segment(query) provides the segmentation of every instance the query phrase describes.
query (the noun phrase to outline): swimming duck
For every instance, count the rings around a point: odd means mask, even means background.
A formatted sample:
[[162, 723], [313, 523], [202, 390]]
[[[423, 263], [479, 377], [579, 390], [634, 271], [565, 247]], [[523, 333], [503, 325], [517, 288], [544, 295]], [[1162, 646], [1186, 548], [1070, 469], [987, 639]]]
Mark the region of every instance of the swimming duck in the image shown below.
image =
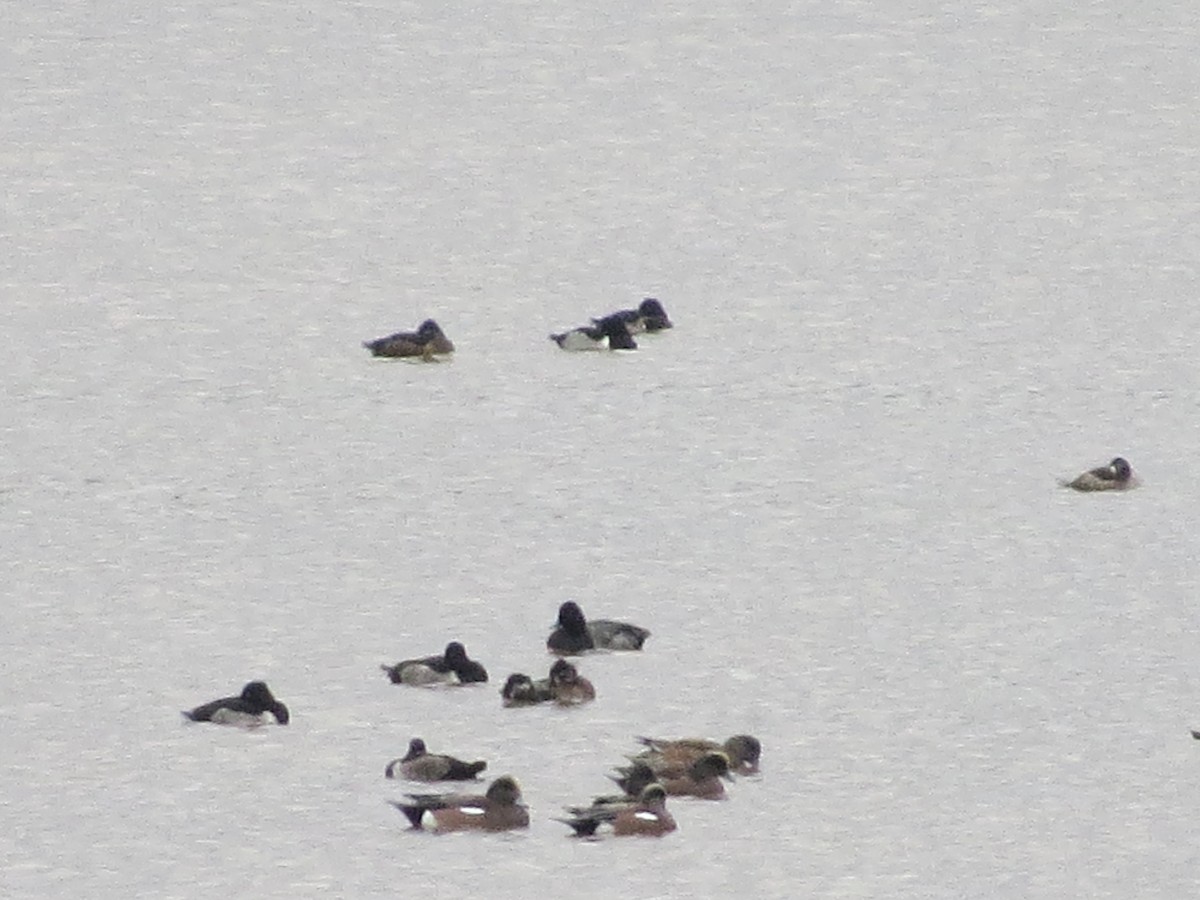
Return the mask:
[[563, 655], [578, 654], [590, 649], [640, 650], [650, 632], [646, 629], [631, 624], [609, 620], [587, 620], [578, 604], [571, 600], [560, 605], [556, 627], [549, 636], [547, 646], [550, 651]]
[[[618, 317], [625, 322], [630, 333], [655, 332], [671, 328], [673, 324], [669, 319], [660, 301], [654, 298], [645, 298], [636, 309], [624, 309], [613, 313], [608, 317]], [[603, 321], [600, 319], [593, 319], [593, 322]]]
[[426, 319], [415, 332], [399, 332], [376, 340], [363, 342], [364, 348], [370, 350], [373, 356], [396, 357], [414, 357], [419, 356], [429, 358], [436, 354], [448, 354], [454, 351], [454, 345], [445, 335], [434, 319]]
[[568, 807], [571, 818], [557, 820], [570, 826], [577, 836], [593, 836], [601, 824], [607, 825], [615, 836], [661, 836], [676, 830], [677, 826], [673, 817], [666, 809], [666, 791], [661, 784], [653, 783], [644, 787], [636, 799], [610, 804], [594, 804], [590, 807]]
[[455, 641], [448, 644], [444, 654], [402, 661], [392, 665], [381, 664], [381, 669], [386, 673], [393, 684], [420, 685], [482, 683], [488, 680], [486, 669], [479, 663], [468, 658], [463, 644]]
[[408, 802], [389, 801], [404, 813], [414, 829], [442, 832], [465, 830], [501, 831], [529, 827], [529, 812], [522, 802], [519, 785], [512, 776], [502, 776], [494, 781], [483, 796], [452, 794], [408, 794]]
[[265, 713], [271, 713], [279, 725], [288, 725], [290, 718], [288, 708], [274, 697], [266, 683], [261, 681], [253, 681], [245, 685], [240, 695], [218, 699], [181, 713], [188, 719], [197, 722], [208, 722], [253, 727], [265, 723]]
[[588, 679], [580, 675], [575, 666], [563, 659], [559, 659], [552, 666], [549, 675], [549, 692], [553, 700], [560, 705], [576, 705], [592, 701], [596, 695], [594, 687]]
[[385, 776], [390, 779], [397, 777], [397, 772], [404, 778], [415, 781], [433, 782], [438, 781], [471, 780], [487, 767], [486, 761], [480, 760], [468, 763], [448, 755], [428, 753], [424, 740], [415, 737], [410, 742], [407, 754], [403, 757], [390, 762], [385, 769]]
[[570, 351], [593, 350], [635, 350], [637, 346], [626, 323], [616, 315], [597, 320], [593, 326], [584, 326], [562, 333], [550, 335], [550, 339], [554, 340], [560, 348]]
[[731, 769], [739, 774], [752, 774], [758, 771], [762, 748], [759, 740], [751, 735], [733, 735], [722, 743], [706, 739], [688, 738], [670, 740], [642, 737], [636, 739], [647, 748], [632, 759], [646, 763], [657, 772], [675, 766], [690, 764], [706, 753], [723, 752], [728, 757]]
[[504, 707], [512, 707], [533, 705], [551, 700], [548, 680], [540, 680], [536, 682], [524, 673], [514, 673], [509, 676], [501, 690]]
[[1108, 465], [1095, 468], [1083, 473], [1070, 481], [1062, 481], [1061, 485], [1080, 491], [1122, 490], [1134, 486], [1136, 482], [1129, 463], [1121, 457], [1116, 457]]
[[617, 768], [618, 775], [609, 777], [629, 795], [636, 795], [648, 784], [656, 782], [662, 784], [669, 796], [688, 796], [711, 800], [723, 799], [726, 795], [723, 780], [729, 778], [729, 760], [724, 753], [714, 752], [705, 754], [689, 765], [656, 771], [645, 762], [635, 761], [630, 766]]

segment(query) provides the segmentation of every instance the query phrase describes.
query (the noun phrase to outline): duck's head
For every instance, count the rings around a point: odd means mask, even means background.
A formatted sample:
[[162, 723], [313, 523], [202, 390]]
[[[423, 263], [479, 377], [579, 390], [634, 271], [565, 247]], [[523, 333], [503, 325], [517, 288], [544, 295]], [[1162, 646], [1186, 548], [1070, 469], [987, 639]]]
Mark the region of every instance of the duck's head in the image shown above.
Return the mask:
[[567, 634], [578, 635], [586, 634], [587, 628], [586, 618], [578, 604], [573, 601], [567, 601], [560, 606], [558, 617], [558, 624]]
[[270, 712], [280, 724], [288, 724], [290, 716], [287, 707], [275, 698], [266, 683], [261, 681], [253, 681], [245, 685], [240, 698], [258, 713]]
[[494, 781], [486, 791], [486, 797], [492, 803], [504, 805], [513, 805], [519, 803], [521, 799], [521, 792], [516, 779], [511, 776], [502, 776]]
[[420, 757], [427, 754], [427, 748], [425, 742], [419, 738], [415, 738], [410, 741], [408, 751], [403, 761], [409, 761]]
[[549, 675], [549, 680], [552, 685], [566, 684], [573, 684], [577, 682], [579, 678], [578, 672], [575, 666], [564, 660], [560, 659], [552, 665]]
[[434, 319], [427, 319], [417, 328], [417, 336], [423, 341], [427, 341], [442, 334], [440, 327]]
[[1111, 461], [1110, 466], [1114, 473], [1117, 481], [1127, 481], [1132, 476], [1132, 470], [1130, 465], [1124, 458], [1116, 457]]

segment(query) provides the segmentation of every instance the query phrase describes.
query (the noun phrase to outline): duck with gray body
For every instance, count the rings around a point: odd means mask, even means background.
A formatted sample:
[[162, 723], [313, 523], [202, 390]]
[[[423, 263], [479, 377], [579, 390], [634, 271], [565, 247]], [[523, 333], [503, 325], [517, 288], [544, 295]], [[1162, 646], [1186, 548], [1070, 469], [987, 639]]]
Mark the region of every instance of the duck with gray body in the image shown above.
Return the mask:
[[240, 695], [215, 700], [181, 713], [188, 719], [195, 722], [211, 722], [217, 724], [231, 724], [247, 726], [261, 724], [265, 721], [265, 714], [270, 713], [279, 725], [287, 725], [291, 719], [288, 708], [275, 698], [265, 682], [253, 681], [245, 685]]
[[560, 606], [556, 627], [548, 638], [547, 646], [550, 651], [562, 655], [572, 655], [595, 649], [624, 650], [640, 650], [650, 634], [649, 630], [628, 623], [604, 619], [588, 620], [577, 603], [569, 600]]
[[1072, 480], [1059, 482], [1064, 486], [1084, 492], [1115, 490], [1123, 490], [1134, 486], [1136, 482], [1129, 463], [1121, 457], [1116, 457], [1108, 465], [1095, 468], [1083, 473]]
[[386, 673], [393, 684], [421, 685], [483, 683], [488, 681], [487, 671], [482, 665], [468, 657], [463, 644], [455, 641], [448, 644], [443, 654], [405, 660], [392, 665], [382, 664], [380, 668]]
[[487, 767], [486, 761], [481, 760], [466, 762], [449, 755], [429, 753], [424, 740], [415, 737], [410, 742], [407, 754], [403, 757], [390, 762], [385, 769], [385, 776], [390, 779], [401, 777], [414, 781], [431, 782], [472, 780]]

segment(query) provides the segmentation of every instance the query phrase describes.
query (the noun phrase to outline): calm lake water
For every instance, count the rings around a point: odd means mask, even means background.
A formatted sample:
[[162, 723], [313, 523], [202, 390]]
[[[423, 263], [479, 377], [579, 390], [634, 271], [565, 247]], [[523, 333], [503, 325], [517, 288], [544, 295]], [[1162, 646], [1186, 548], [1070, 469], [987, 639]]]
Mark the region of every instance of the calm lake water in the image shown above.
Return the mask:
[[[31, 3], [2, 9], [3, 323], [0, 543], [3, 572], [0, 894], [12, 897], [374, 897], [433, 890], [444, 896], [1181, 898], [1200, 884], [1200, 689], [1195, 672], [1200, 302], [1200, 15], [1192, 3], [987, 4], [895, 3], [436, 4], [427, 2]], [[639, 734], [727, 736], [740, 731], [762, 738], [763, 773], [732, 785], [727, 802], [673, 801], [680, 831], [660, 841], [574, 842], [554, 815], [600, 792]], [[411, 786], [381, 776], [412, 736], [520, 779], [534, 820], [527, 834], [432, 836], [411, 833], [387, 801]], [[644, 652], [585, 657], [599, 700], [581, 709], [502, 710], [497, 692], [508, 672], [548, 670], [544, 641], [562, 600], [652, 629]], [[657, 295], [677, 324], [633, 353], [563, 354], [545, 335]], [[177, 711], [235, 691], [261, 677], [292, 710], [292, 725], [253, 732], [183, 724]], [[492, 684], [449, 691], [393, 687], [377, 665], [438, 651], [455, 638], [492, 671]], [[372, 360], [359, 344], [434, 316], [460, 348], [441, 364]], [[1079, 496], [1055, 484], [1120, 453], [1144, 482], [1135, 492]]]

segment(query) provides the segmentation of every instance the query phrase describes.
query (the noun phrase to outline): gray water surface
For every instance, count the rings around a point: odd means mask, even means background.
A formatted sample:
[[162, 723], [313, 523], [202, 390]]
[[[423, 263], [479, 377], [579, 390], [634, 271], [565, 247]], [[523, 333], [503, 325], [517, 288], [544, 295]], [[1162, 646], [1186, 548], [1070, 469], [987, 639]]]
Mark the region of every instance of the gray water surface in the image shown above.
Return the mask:
[[[1194, 894], [1200, 873], [1195, 635], [1200, 209], [1200, 16], [1191, 3], [988, 4], [892, 3], [435, 4], [423, 2], [33, 3], [0, 10], [3, 194], [0, 525], [3, 571], [0, 893], [11, 897], [442, 896], [1177, 898]], [[642, 734], [726, 736], [738, 731], [763, 739], [763, 774], [732, 784], [727, 802], [673, 801], [680, 831], [660, 841], [574, 842], [554, 815], [611, 787], [604, 777]], [[527, 834], [414, 835], [386, 801], [413, 787], [381, 777], [412, 736], [519, 778], [534, 820]], [[644, 652], [584, 658], [600, 698], [586, 708], [502, 710], [498, 690], [508, 672], [548, 669], [544, 643], [559, 603], [572, 597], [592, 616], [629, 619], [653, 630]], [[631, 353], [564, 354], [545, 336], [653, 294], [678, 324]], [[260, 677], [292, 708], [292, 725], [249, 732], [184, 724], [177, 711], [238, 689]], [[492, 671], [492, 684], [450, 691], [392, 687], [377, 665], [439, 650], [457, 638]], [[436, 317], [460, 350], [441, 364], [372, 360], [358, 343]], [[1144, 483], [1121, 494], [1076, 495], [1055, 484], [1120, 453]]]

